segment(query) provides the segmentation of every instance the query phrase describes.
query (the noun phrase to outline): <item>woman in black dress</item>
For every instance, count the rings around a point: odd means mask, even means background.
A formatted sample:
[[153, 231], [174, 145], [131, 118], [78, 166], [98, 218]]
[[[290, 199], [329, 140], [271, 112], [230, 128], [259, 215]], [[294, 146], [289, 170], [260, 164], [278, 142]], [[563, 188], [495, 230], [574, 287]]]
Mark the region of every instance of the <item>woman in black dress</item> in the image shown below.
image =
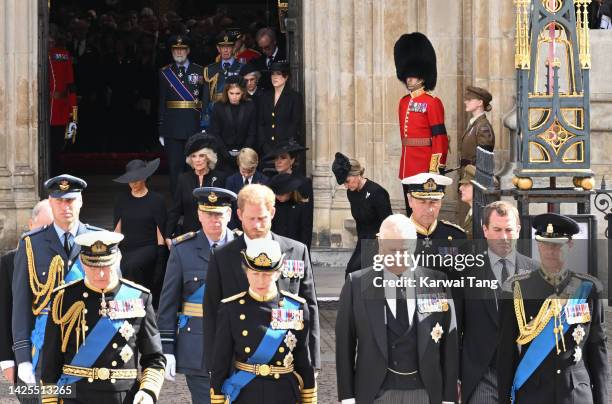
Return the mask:
[[255, 147], [257, 133], [256, 120], [256, 108], [253, 101], [248, 98], [244, 82], [239, 76], [230, 76], [226, 80], [222, 95], [222, 99], [214, 105], [211, 116], [210, 125], [207, 132], [217, 137], [222, 147], [229, 153], [232, 158], [226, 159], [222, 159], [221, 164], [218, 168], [227, 171], [236, 171], [236, 165], [235, 158], [240, 150], [244, 147]]
[[363, 176], [365, 170], [357, 160], [349, 158], [340, 153], [336, 153], [332, 168], [334, 174], [339, 185], [344, 184], [347, 189], [347, 197], [349, 201], [352, 215], [356, 224], [358, 239], [355, 249], [346, 268], [346, 274], [372, 265], [372, 260], [378, 249], [376, 237], [382, 222], [385, 218], [392, 214], [391, 204], [388, 192], [381, 186]]
[[275, 62], [270, 65], [271, 77], [273, 88], [266, 91], [260, 96], [258, 114], [258, 142], [257, 151], [264, 154], [268, 153], [276, 147], [278, 143], [290, 139], [300, 139], [300, 131], [302, 126], [304, 111], [304, 105], [301, 94], [288, 87], [288, 83], [290, 68], [288, 62]]
[[301, 179], [302, 183], [298, 191], [309, 200], [309, 205], [314, 206], [313, 201], [313, 192], [312, 179], [296, 172], [298, 153], [308, 150], [308, 148], [302, 146], [293, 139], [289, 139], [278, 143], [273, 150], [264, 156], [264, 161], [273, 161], [274, 167], [276, 174], [288, 174]]
[[310, 249], [312, 239], [313, 211], [309, 208], [308, 199], [301, 195], [298, 190], [302, 184], [302, 179], [298, 177], [287, 174], [278, 174], [271, 179], [268, 185], [276, 195], [275, 214], [272, 220], [272, 225], [271, 229], [274, 233], [302, 242]]
[[[215, 170], [219, 146], [215, 137], [207, 134], [197, 133], [188, 139], [185, 149], [186, 162], [193, 170], [182, 173], [177, 179], [177, 186], [172, 205], [168, 213], [168, 221], [166, 229], [166, 244], [171, 248], [171, 238], [187, 232], [196, 231], [201, 228], [197, 211], [197, 203], [192, 193], [195, 188], [216, 186], [223, 187], [225, 183], [225, 174]], [[183, 218], [182, 225], [178, 225], [181, 217]]]
[[[164, 198], [159, 194], [148, 189], [146, 181], [157, 169], [160, 163], [159, 158], [149, 162], [138, 160], [132, 160], [126, 166], [126, 173], [113, 181], [129, 185], [130, 189], [118, 195], [114, 207], [114, 221], [115, 231], [125, 236], [120, 245], [122, 255], [121, 266], [123, 277], [143, 285], [152, 290], [156, 299], [163, 280], [167, 250], [164, 240], [167, 216]], [[157, 299], [153, 304], [157, 306]]]

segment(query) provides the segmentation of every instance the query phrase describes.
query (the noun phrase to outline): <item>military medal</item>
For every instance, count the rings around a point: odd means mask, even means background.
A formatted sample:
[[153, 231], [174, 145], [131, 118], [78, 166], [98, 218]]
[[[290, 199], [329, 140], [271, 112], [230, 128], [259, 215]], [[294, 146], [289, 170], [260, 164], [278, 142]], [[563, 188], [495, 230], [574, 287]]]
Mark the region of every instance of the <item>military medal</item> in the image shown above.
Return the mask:
[[443, 312], [448, 311], [449, 307], [448, 300], [444, 294], [439, 295], [435, 295], [429, 296], [425, 295], [422, 297], [417, 298], [417, 302], [418, 312], [422, 313]]
[[582, 351], [580, 347], [578, 346], [576, 346], [575, 349], [573, 356], [574, 356], [574, 362], [577, 363], [581, 360], [582, 356]]
[[125, 320], [121, 326], [119, 330], [119, 333], [124, 337], [126, 341], [130, 339], [134, 334], [135, 331], [132, 325], [126, 320]]
[[127, 345], [125, 345], [120, 352], [120, 356], [122, 360], [126, 363], [132, 358], [133, 354], [133, 350]]
[[583, 339], [585, 335], [585, 333], [584, 328], [580, 325], [578, 325], [574, 330], [572, 334], [572, 336], [576, 344], [580, 344]]
[[591, 321], [590, 312], [589, 308], [588, 303], [579, 303], [581, 304], [565, 305], [564, 309], [566, 320], [568, 324], [575, 324], [586, 323]]
[[107, 308], [107, 302], [106, 302], [104, 297], [104, 293], [103, 292], [100, 307], [101, 307], [99, 311], [100, 316], [105, 317], [109, 314], [109, 310]]
[[114, 320], [139, 317], [143, 317], [147, 314], [142, 299], [138, 298], [139, 299], [113, 300], [109, 302], [110, 309], [109, 312], [109, 317]]
[[284, 339], [285, 344], [289, 349], [291, 352], [296, 347], [297, 343], [297, 339], [295, 335], [290, 331], [288, 331]]
[[291, 329], [300, 330], [304, 328], [303, 319], [303, 310], [285, 309], [272, 309], [272, 316], [271, 327], [274, 329]]
[[436, 324], [433, 328], [430, 334], [435, 343], [438, 343], [443, 333], [443, 329], [438, 322]]
[[286, 278], [300, 278], [300, 279], [304, 277], [305, 269], [304, 260], [292, 260], [288, 259], [284, 261], [282, 271], [282, 276]]
[[288, 367], [293, 364], [294, 360], [293, 354], [290, 352], [286, 354], [283, 360], [283, 365], [286, 367]]

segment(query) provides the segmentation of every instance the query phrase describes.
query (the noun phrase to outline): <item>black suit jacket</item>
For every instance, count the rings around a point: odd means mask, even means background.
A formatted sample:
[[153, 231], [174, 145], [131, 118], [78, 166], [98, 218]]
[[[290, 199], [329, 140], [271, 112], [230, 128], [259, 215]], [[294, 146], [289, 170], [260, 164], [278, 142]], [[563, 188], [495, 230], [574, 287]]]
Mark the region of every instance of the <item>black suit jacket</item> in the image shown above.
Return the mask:
[[[501, 285], [496, 291], [489, 288], [466, 288], [464, 294], [465, 298], [463, 308], [462, 334], [461, 339], [462, 343], [461, 362], [462, 396], [462, 401], [466, 403], [489, 366], [495, 369], [495, 360], [500, 327]], [[515, 265], [516, 273], [529, 272], [538, 268], [538, 262], [517, 252]], [[471, 272], [466, 276], [475, 276], [481, 279], [496, 279], [491, 269], [489, 256], [485, 256], [483, 267]]]
[[283, 90], [276, 104], [274, 104], [274, 89], [266, 90], [259, 99], [258, 118], [258, 152], [269, 153], [279, 141], [285, 140], [291, 138], [299, 140], [303, 123], [304, 111], [304, 104], [301, 94], [286, 86]]
[[0, 322], [3, 326], [0, 330], [0, 361], [14, 360], [14, 354], [12, 349], [13, 343], [11, 321], [12, 323], [12, 293], [11, 289], [14, 265], [13, 261], [17, 250], [16, 249], [8, 252], [0, 258]]
[[[244, 185], [243, 178], [239, 171], [226, 178], [225, 188], [237, 194], [238, 194]], [[241, 224], [239, 219], [237, 215], [237, 206], [236, 202], [232, 202], [232, 216], [228, 226], [231, 229], [241, 228]], [[261, 184], [266, 185], [268, 182], [270, 178], [258, 171], [256, 171], [253, 175], [251, 182], [253, 184]]]
[[[242, 267], [241, 251], [247, 248], [243, 235], [219, 248], [213, 250], [210, 256], [206, 281], [206, 289], [204, 297], [204, 349], [207, 367], [211, 370], [214, 345], [217, 316], [221, 300], [248, 290], [249, 286], [246, 276]], [[309, 353], [312, 364], [315, 368], [320, 368], [320, 351], [318, 307], [312, 269], [308, 250], [304, 244], [272, 233], [272, 238], [280, 244], [281, 250], [285, 255], [285, 259], [304, 261], [304, 278], [288, 278], [281, 276], [278, 282], [279, 289], [296, 294], [305, 299], [308, 308], [310, 321], [309, 348]]]
[[[388, 365], [387, 327], [385, 323], [385, 303], [384, 288], [374, 286], [374, 279], [383, 275], [370, 267], [349, 274], [341, 292], [336, 325], [336, 368], [339, 400], [354, 398], [358, 404], [371, 404], [380, 392], [387, 372]], [[417, 281], [416, 296], [434, 293], [445, 293], [449, 300], [449, 310], [444, 312], [422, 313], [416, 310], [419, 365], [419, 372], [431, 403], [440, 403], [444, 401], [457, 402], [458, 354], [458, 340], [454, 306], [449, 288], [420, 288], [417, 279], [426, 276], [432, 279], [446, 279], [446, 275], [439, 271], [419, 267], [414, 270]], [[436, 344], [430, 334], [437, 323], [444, 329], [441, 338]]]
[[[172, 204], [168, 212], [168, 216], [166, 232], [166, 237], [174, 237], [182, 233], [199, 230], [201, 227], [198, 217], [197, 210], [197, 202], [192, 193], [195, 188], [215, 186], [216, 187], [223, 187], [225, 183], [225, 174], [216, 170], [211, 170], [203, 179], [202, 185], [200, 186], [198, 177], [193, 170], [181, 173], [177, 181], [177, 186]], [[182, 227], [178, 227], [180, 216], [184, 217]]]
[[233, 119], [232, 106], [228, 103], [219, 102], [214, 105], [211, 117], [210, 125], [207, 132], [217, 136], [227, 151], [234, 149], [239, 150], [244, 147], [249, 147], [253, 148], [255, 145], [257, 131], [256, 120], [256, 108], [253, 100], [242, 101], [236, 108], [238, 109], [237, 119]]

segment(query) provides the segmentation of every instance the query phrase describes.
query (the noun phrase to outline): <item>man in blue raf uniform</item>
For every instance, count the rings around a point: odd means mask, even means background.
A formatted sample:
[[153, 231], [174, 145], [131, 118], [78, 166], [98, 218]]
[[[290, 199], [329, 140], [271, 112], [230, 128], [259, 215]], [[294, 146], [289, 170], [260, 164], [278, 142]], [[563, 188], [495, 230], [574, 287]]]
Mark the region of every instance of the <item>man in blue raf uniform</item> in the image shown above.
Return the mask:
[[185, 234], [176, 238], [172, 242], [173, 246], [168, 263], [159, 305], [158, 320], [163, 349], [167, 361], [165, 377], [173, 382], [176, 371], [185, 374], [193, 404], [209, 403], [210, 378], [204, 362], [203, 319], [202, 299], [206, 290], [205, 280], [208, 269], [209, 256], [212, 249], [234, 239], [234, 233], [227, 228], [231, 215], [231, 207], [236, 198], [236, 194], [225, 189], [213, 187], [203, 187], [194, 189], [193, 194], [198, 202], [198, 215], [202, 230]]
[[269, 239], [257, 239], [241, 252], [242, 269], [248, 281], [248, 289], [234, 296], [223, 299], [219, 312], [211, 373], [211, 400], [212, 404], [233, 403], [255, 404], [262, 403], [317, 403], [317, 392], [313, 365], [310, 361], [308, 351], [308, 338], [310, 319], [308, 308], [305, 300], [289, 292], [278, 289], [276, 283], [283, 267], [283, 255], [279, 242]]
[[499, 398], [501, 403], [573, 404], [608, 404], [609, 372], [607, 354], [603, 302], [600, 298], [602, 284], [593, 276], [568, 270], [565, 265], [573, 244], [572, 236], [579, 232], [578, 224], [570, 218], [556, 214], [546, 213], [535, 217], [533, 222], [541, 264], [540, 270], [512, 276], [504, 284], [500, 336], [497, 361]]
[[210, 64], [204, 68], [204, 92], [202, 97], [203, 109], [202, 119], [200, 125], [202, 129], [207, 129], [209, 125], [213, 104], [221, 99], [226, 79], [231, 76], [238, 76], [243, 65], [234, 56], [235, 37], [229, 33], [224, 32], [219, 35], [217, 42], [217, 47], [220, 57], [219, 61]]
[[185, 160], [183, 154], [185, 143], [188, 138], [200, 130], [200, 120], [202, 109], [203, 67], [189, 61], [190, 46], [188, 38], [179, 35], [170, 37], [169, 43], [174, 63], [161, 68], [159, 78], [159, 135], [161, 144], [165, 146], [169, 167], [171, 191], [174, 195], [178, 176], [183, 170], [185, 166]]
[[[57, 403], [61, 398], [64, 404], [97, 404], [152, 404], [157, 401], [162, 386], [165, 361], [155, 320], [150, 291], [142, 286], [120, 278], [115, 270], [119, 263], [119, 243], [123, 238], [122, 234], [106, 231], [101, 231], [78, 235], [74, 241], [81, 246], [80, 256], [85, 272], [85, 278], [55, 288], [50, 310], [51, 316], [46, 326], [46, 338], [42, 361], [41, 380], [43, 384], [63, 387], [66, 398], [59, 392], [43, 396], [43, 404]], [[142, 369], [141, 377], [137, 378], [139, 364]]]
[[78, 258], [80, 247], [74, 243], [75, 236], [99, 229], [79, 222], [79, 213], [82, 206], [81, 192], [88, 186], [84, 180], [70, 175], [61, 175], [46, 181], [44, 185], [49, 192], [49, 201], [53, 214], [54, 220], [52, 225], [39, 228], [24, 234], [20, 240], [14, 263], [14, 275], [12, 284], [13, 302], [12, 322], [15, 359], [18, 365], [18, 376], [21, 381], [27, 383], [35, 383], [34, 371], [36, 370], [44, 339], [45, 324], [48, 316], [48, 307], [53, 289], [63, 284], [83, 277], [83, 268]]

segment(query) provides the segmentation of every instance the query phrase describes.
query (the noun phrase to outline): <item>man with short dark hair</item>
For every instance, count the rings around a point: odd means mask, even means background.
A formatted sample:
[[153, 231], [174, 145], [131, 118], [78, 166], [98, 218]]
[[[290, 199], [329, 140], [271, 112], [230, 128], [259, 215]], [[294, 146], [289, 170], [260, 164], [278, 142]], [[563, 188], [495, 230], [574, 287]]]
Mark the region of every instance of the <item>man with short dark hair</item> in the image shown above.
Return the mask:
[[469, 270], [467, 276], [473, 276], [480, 280], [495, 280], [498, 286], [495, 290], [488, 288], [466, 288], [463, 308], [462, 331], [462, 401], [467, 404], [485, 404], [498, 403], [496, 358], [497, 350], [497, 337], [501, 329], [499, 312], [501, 304], [499, 292], [504, 281], [510, 276], [535, 270], [540, 266], [536, 261], [517, 252], [515, 245], [520, 233], [520, 223], [518, 211], [514, 206], [505, 201], [495, 201], [484, 208], [484, 223], [483, 228], [486, 244], [476, 250], [484, 253], [484, 265]]
[[270, 67], [273, 63], [281, 61], [286, 59], [284, 52], [278, 47], [275, 31], [269, 27], [264, 27], [258, 31], [255, 38], [258, 46], [263, 54], [252, 62], [261, 73], [262, 76], [258, 84], [264, 89], [268, 89], [272, 88]]

